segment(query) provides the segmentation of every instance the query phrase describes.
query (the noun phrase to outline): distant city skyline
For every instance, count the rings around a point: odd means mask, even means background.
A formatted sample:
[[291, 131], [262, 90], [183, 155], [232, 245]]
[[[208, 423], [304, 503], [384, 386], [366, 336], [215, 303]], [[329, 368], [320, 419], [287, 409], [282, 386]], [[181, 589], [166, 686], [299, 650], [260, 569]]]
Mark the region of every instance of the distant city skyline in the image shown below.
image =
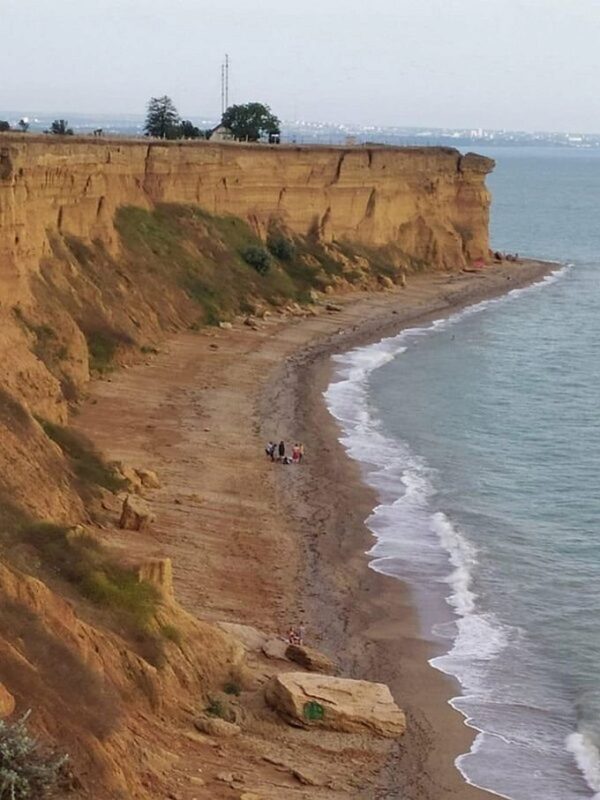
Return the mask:
[[157, 0], [65, 0], [57, 5], [38, 0], [3, 0], [2, 19], [5, 35], [0, 57], [0, 71], [11, 78], [0, 85], [0, 108], [29, 108], [41, 112], [60, 108], [89, 113], [142, 114], [149, 97], [168, 93], [185, 117], [220, 114], [220, 67], [226, 51], [231, 57], [230, 101], [263, 100], [283, 119], [338, 120], [349, 124], [449, 128], [600, 132], [600, 112], [595, 91], [600, 82], [600, 5], [594, 0], [580, 0], [571, 6], [560, 0], [503, 0], [502, 4], [472, 0], [373, 0], [368, 4], [356, 1], [310, 0], [291, 6], [279, 0], [221, 0], [217, 3], [200, 0], [173, 0], [167, 5]]

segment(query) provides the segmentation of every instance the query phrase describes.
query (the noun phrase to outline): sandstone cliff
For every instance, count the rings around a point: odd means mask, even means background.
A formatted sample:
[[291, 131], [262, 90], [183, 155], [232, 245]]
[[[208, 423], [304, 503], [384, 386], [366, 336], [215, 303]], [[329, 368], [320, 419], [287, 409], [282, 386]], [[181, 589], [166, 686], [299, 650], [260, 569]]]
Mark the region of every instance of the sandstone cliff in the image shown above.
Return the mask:
[[194, 143], [92, 142], [4, 136], [0, 142], [0, 291], [26, 291], [23, 282], [49, 251], [48, 232], [54, 231], [90, 240], [99, 238], [113, 250], [119, 246], [113, 223], [116, 209], [128, 205], [148, 207], [160, 202], [197, 204], [213, 214], [230, 214], [249, 219], [262, 232], [273, 218], [283, 221], [291, 231], [303, 235], [316, 230], [326, 241], [345, 240], [373, 245], [396, 244], [410, 256], [436, 266], [455, 268], [488, 254], [488, 217], [489, 197], [483, 181], [494, 164], [489, 159], [444, 148], [346, 148], [268, 147], [227, 144]]

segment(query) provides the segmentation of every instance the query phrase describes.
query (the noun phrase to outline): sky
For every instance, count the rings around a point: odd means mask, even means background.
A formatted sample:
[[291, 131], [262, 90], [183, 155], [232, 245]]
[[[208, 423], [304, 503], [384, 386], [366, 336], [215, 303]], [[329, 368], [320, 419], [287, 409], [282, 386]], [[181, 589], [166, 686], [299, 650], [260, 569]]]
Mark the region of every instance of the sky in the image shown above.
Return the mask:
[[0, 109], [23, 112], [142, 113], [150, 96], [170, 95], [183, 116], [217, 118], [220, 112], [220, 66], [226, 51], [231, 59], [230, 102], [265, 101], [280, 118], [381, 125], [587, 132], [600, 132], [600, 0], [284, 0], [0, 0], [0, 76]]

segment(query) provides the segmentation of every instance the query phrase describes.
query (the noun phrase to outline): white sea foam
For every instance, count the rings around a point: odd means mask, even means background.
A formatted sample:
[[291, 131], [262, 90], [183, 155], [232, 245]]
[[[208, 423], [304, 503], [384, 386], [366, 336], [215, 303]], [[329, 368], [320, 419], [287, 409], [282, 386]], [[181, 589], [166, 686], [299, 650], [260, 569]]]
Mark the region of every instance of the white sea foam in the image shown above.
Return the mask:
[[[413, 571], [423, 574], [424, 569], [451, 587], [447, 601], [457, 617], [452, 630], [452, 645], [448, 653], [430, 661], [436, 668], [457, 678], [470, 695], [484, 693], [485, 663], [495, 658], [508, 644], [515, 631], [502, 625], [492, 613], [478, 613], [476, 596], [472, 587], [472, 574], [477, 562], [477, 552], [460, 530], [447, 515], [430, 507], [430, 499], [433, 492], [431, 468], [405, 444], [385, 436], [369, 405], [368, 382], [371, 373], [405, 352], [415, 339], [431, 332], [449, 328], [463, 318], [557, 280], [569, 267], [561, 267], [536, 284], [511, 291], [502, 297], [484, 301], [426, 325], [405, 330], [397, 335], [334, 357], [337, 367], [337, 380], [330, 385], [324, 395], [330, 412], [342, 424], [343, 434], [341, 441], [349, 455], [362, 463], [366, 470], [368, 482], [379, 491], [381, 502], [366, 522], [376, 540], [368, 554], [372, 557], [371, 569], [406, 579]], [[477, 753], [483, 743], [486, 732], [480, 731], [469, 754], [458, 758], [456, 764], [468, 783], [473, 783], [464, 768], [462, 759]], [[451, 703], [468, 717], [456, 698]]]
[[586, 733], [576, 732], [567, 737], [566, 744], [567, 750], [573, 755], [578, 766], [582, 772], [588, 784], [596, 793], [593, 800], [600, 800], [600, 750]]

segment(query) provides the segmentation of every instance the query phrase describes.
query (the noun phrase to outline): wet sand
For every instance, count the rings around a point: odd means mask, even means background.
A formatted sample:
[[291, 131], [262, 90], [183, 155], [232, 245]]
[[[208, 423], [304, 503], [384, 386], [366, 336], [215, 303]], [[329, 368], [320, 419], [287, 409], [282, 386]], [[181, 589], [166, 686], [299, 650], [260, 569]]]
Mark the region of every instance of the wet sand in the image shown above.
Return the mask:
[[[344, 675], [387, 682], [398, 704], [408, 712], [409, 731], [398, 744], [375, 746], [371, 757], [357, 756], [350, 766], [345, 749], [309, 745], [292, 731], [282, 734], [281, 745], [307, 765], [328, 769], [344, 788], [294, 787], [277, 790], [265, 766], [257, 766], [251, 734], [234, 750], [238, 770], [251, 770], [254, 784], [264, 797], [445, 799], [480, 800], [491, 795], [466, 785], [453, 763], [457, 755], [470, 749], [474, 734], [447, 702], [458, 691], [454, 682], [428, 665], [437, 648], [423, 627], [410, 590], [403, 582], [373, 572], [365, 555], [373, 540], [363, 522], [377, 502], [375, 493], [362, 482], [358, 464], [348, 459], [338, 441], [339, 431], [321, 396], [331, 377], [330, 355], [369, 342], [541, 278], [549, 269], [548, 265], [531, 263], [491, 267], [480, 273], [432, 274], [411, 279], [406, 289], [374, 295], [349, 295], [336, 300], [341, 311], [321, 309], [316, 317], [273, 316], [257, 332], [237, 322], [232, 330], [211, 330], [173, 337], [155, 358], [96, 384], [76, 423], [112, 458], [157, 470], [163, 486], [152, 499], [159, 518], [150, 535], [108, 530], [110, 541], [131, 557], [171, 557], [174, 561], [176, 598], [191, 612], [207, 619], [241, 622], [280, 632], [303, 616], [308, 622], [309, 640], [340, 663]], [[274, 465], [264, 457], [264, 443], [269, 439], [303, 440], [308, 455], [301, 467]], [[212, 790], [206, 796], [195, 790], [194, 797], [230, 797]]]

